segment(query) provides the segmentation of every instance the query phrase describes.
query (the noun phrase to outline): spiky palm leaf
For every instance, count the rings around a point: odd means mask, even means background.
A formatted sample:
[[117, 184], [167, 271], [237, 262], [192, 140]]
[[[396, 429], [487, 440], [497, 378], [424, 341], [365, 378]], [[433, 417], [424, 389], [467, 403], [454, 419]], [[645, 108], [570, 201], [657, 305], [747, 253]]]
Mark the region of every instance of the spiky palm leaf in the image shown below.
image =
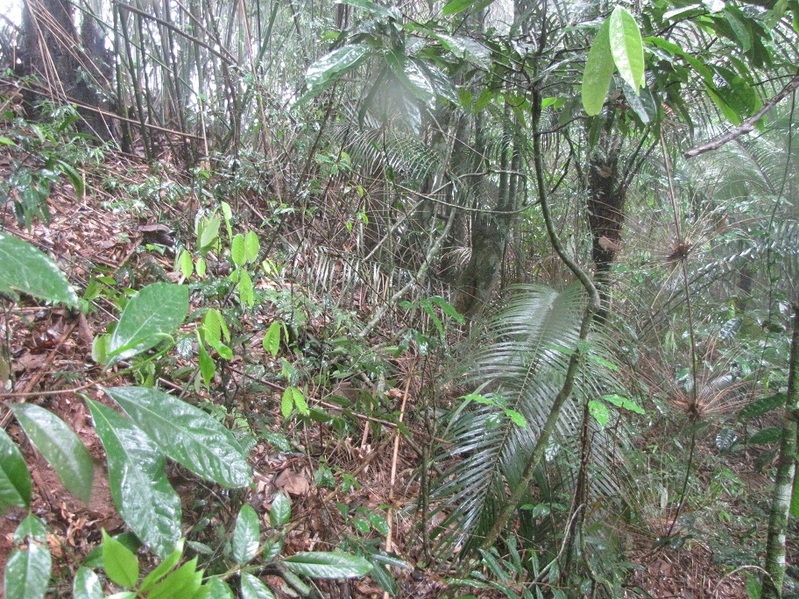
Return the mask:
[[[580, 285], [574, 284], [560, 292], [544, 286], [524, 287], [490, 326], [488, 335], [471, 362], [467, 380], [489, 403], [473, 402], [458, 408], [452, 418], [446, 435], [453, 443], [440, 457], [451, 462], [433, 495], [443, 509], [450, 510], [441, 523], [439, 538], [442, 547], [449, 547], [465, 541], [469, 547], [490, 527], [498, 513], [506, 504], [507, 493], [520, 479], [564, 379], [570, 355], [578, 342], [581, 316], [585, 305], [584, 293]], [[556, 437], [551, 440], [546, 460], [551, 463], [560, 451], [577, 451], [584, 401], [616, 389], [605, 359], [584, 361], [572, 400], [568, 401], [560, 414]], [[604, 475], [592, 479], [593, 492], [615, 493], [620, 487], [613, 479], [610, 466], [619, 463], [618, 446], [608, 440], [598, 427], [593, 427], [592, 458]], [[588, 355], [596, 358], [604, 353], [593, 337]], [[510, 416], [510, 409], [524, 416], [527, 425], [520, 426]]]

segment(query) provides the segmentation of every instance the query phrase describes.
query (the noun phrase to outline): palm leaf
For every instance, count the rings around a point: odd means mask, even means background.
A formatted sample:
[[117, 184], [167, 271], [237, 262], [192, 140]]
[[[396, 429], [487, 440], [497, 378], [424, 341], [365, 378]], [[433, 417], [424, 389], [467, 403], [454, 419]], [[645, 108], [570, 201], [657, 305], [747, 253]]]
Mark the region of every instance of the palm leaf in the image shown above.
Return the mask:
[[[464, 542], [468, 549], [493, 522], [497, 514], [506, 504], [507, 488], [513, 488], [520, 479], [563, 382], [570, 355], [578, 341], [581, 316], [585, 305], [584, 293], [577, 283], [560, 292], [544, 286], [525, 287], [488, 328], [487, 340], [471, 359], [467, 382], [476, 387], [490, 403], [462, 405], [453, 413], [446, 436], [453, 443], [439, 458], [450, 463], [433, 494], [440, 508], [450, 510], [436, 532], [442, 550]], [[551, 440], [546, 460], [551, 464], [565, 462], [554, 458], [562, 451], [578, 451], [578, 431], [582, 421], [584, 401], [616, 389], [604, 359], [585, 361], [573, 397], [561, 411], [556, 437]], [[595, 464], [604, 475], [593, 477], [592, 492], [616, 494], [621, 486], [613, 479], [611, 465], [620, 473], [619, 444], [594, 427], [592, 453]], [[605, 354], [597, 336], [592, 338], [588, 355], [597, 358]], [[508, 409], [521, 413], [527, 426], [518, 426], [508, 416]], [[571, 477], [561, 476], [567, 484]]]

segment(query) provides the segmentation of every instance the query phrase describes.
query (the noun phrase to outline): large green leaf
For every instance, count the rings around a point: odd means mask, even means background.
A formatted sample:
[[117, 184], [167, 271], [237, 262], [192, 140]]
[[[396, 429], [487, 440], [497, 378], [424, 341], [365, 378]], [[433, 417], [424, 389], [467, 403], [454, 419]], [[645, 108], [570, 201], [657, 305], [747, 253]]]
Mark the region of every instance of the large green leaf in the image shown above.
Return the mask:
[[471, 7], [475, 12], [479, 11], [493, 3], [495, 0], [451, 0], [443, 6], [442, 14], [445, 16], [453, 15], [464, 11]]
[[105, 391], [159, 447], [166, 455], [202, 477], [229, 488], [249, 486], [251, 479], [251, 470], [240, 446], [230, 431], [203, 411], [160, 390], [140, 387], [116, 387]]
[[208, 580], [204, 586], [206, 590], [206, 595], [205, 599], [234, 599], [233, 593], [229, 586], [221, 579], [217, 577], [214, 577]]
[[301, 552], [286, 558], [283, 562], [288, 569], [294, 573], [314, 578], [351, 578], [364, 576], [372, 570], [373, 566], [365, 559], [354, 555], [338, 552]]
[[51, 571], [51, 556], [46, 541], [46, 529], [39, 519], [31, 514], [22, 521], [15, 532], [14, 537], [15, 545], [27, 544], [27, 548], [21, 549], [17, 546], [11, 552], [7, 562], [4, 577], [4, 595], [6, 599], [42, 599], [45, 595], [49, 583]]
[[32, 443], [55, 470], [65, 487], [78, 498], [87, 503], [91, 493], [93, 476], [93, 461], [87, 449], [72, 430], [57, 416], [45, 409], [35, 405], [26, 403], [10, 405], [11, 410]]
[[0, 427], [0, 515], [9, 507], [28, 507], [31, 499], [31, 479], [25, 462], [18, 448], [4, 430]]
[[16, 290], [44, 300], [63, 303], [75, 307], [78, 303], [77, 295], [58, 266], [45, 254], [30, 244], [15, 237], [9, 233], [0, 231], [0, 287], [0, 292]]
[[154, 283], [142, 289], [132, 297], [126, 306], [109, 341], [108, 352], [111, 363], [131, 357], [152, 348], [171, 335], [187, 316], [189, 307], [188, 298], [188, 287], [169, 283]]
[[306, 97], [313, 96], [319, 93], [347, 73], [355, 68], [372, 53], [372, 49], [366, 44], [348, 44], [334, 50], [320, 58], [309, 67], [306, 73], [306, 84], [310, 87]]
[[87, 400], [95, 425], [95, 429], [105, 449], [107, 456], [109, 482], [113, 500], [122, 517], [133, 532], [159, 556], [163, 558], [173, 550], [181, 534], [181, 507], [180, 498], [170, 484], [164, 472], [165, 458], [158, 446], [127, 418], [110, 408], [92, 400]]
[[581, 95], [583, 106], [587, 114], [591, 116], [597, 115], [601, 110], [608, 92], [614, 70], [614, 64], [610, 46], [610, 20], [608, 19], [600, 27], [589, 51], [584, 71], [581, 89]]
[[241, 595], [242, 599], [275, 599], [275, 595], [260, 579], [253, 575], [248, 573], [242, 573], [241, 578]]
[[249, 504], [245, 503], [240, 510], [235, 525], [232, 542], [232, 553], [234, 561], [238, 564], [245, 564], [254, 558], [258, 550], [260, 538], [260, 523], [258, 515], [255, 511]]
[[644, 56], [642, 38], [637, 24], [633, 16], [621, 6], [616, 6], [609, 19], [609, 43], [612, 56], [620, 75], [636, 93], [644, 84]]

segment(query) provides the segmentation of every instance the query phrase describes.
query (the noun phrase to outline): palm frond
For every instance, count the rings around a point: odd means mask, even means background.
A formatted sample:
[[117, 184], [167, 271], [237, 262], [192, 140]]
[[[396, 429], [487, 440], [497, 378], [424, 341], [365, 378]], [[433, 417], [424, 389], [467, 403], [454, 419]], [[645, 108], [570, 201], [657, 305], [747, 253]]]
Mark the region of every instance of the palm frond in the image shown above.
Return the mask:
[[[466, 382], [483, 395], [478, 400], [455, 410], [446, 436], [454, 443], [440, 458], [451, 462], [432, 497], [452, 510], [442, 519], [438, 541], [444, 549], [465, 542], [469, 546], [484, 533], [507, 502], [507, 488], [512, 488], [520, 479], [563, 382], [571, 353], [578, 341], [581, 315], [585, 304], [584, 292], [577, 283], [560, 292], [544, 286], [524, 287], [489, 327], [486, 341], [471, 359]], [[551, 440], [547, 455], [548, 464], [565, 463], [555, 459], [560, 452], [578, 452], [579, 428], [582, 422], [584, 401], [618, 389], [618, 384], [612, 381], [600, 340], [592, 336], [588, 360], [584, 363], [573, 396], [561, 412], [556, 437]], [[603, 475], [594, 477], [591, 490], [595, 493], [616, 493], [620, 487], [613, 479], [613, 472], [619, 473], [619, 445], [596, 427], [592, 429], [592, 458]], [[523, 426], [514, 423], [510, 410], [520, 413], [527, 423]], [[563, 481], [569, 485], [569, 474], [564, 472]]]

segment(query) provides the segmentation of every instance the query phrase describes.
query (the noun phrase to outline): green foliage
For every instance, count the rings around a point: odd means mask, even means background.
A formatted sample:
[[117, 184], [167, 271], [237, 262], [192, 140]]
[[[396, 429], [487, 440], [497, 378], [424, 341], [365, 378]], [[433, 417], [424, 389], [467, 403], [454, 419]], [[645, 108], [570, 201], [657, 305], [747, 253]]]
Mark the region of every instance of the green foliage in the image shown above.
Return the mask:
[[52, 559], [46, 538], [47, 530], [43, 523], [31, 513], [19, 525], [13, 535], [14, 547], [9, 555], [5, 570], [4, 581], [4, 596], [8, 599], [43, 599], [47, 591], [51, 573], [51, 565]]

